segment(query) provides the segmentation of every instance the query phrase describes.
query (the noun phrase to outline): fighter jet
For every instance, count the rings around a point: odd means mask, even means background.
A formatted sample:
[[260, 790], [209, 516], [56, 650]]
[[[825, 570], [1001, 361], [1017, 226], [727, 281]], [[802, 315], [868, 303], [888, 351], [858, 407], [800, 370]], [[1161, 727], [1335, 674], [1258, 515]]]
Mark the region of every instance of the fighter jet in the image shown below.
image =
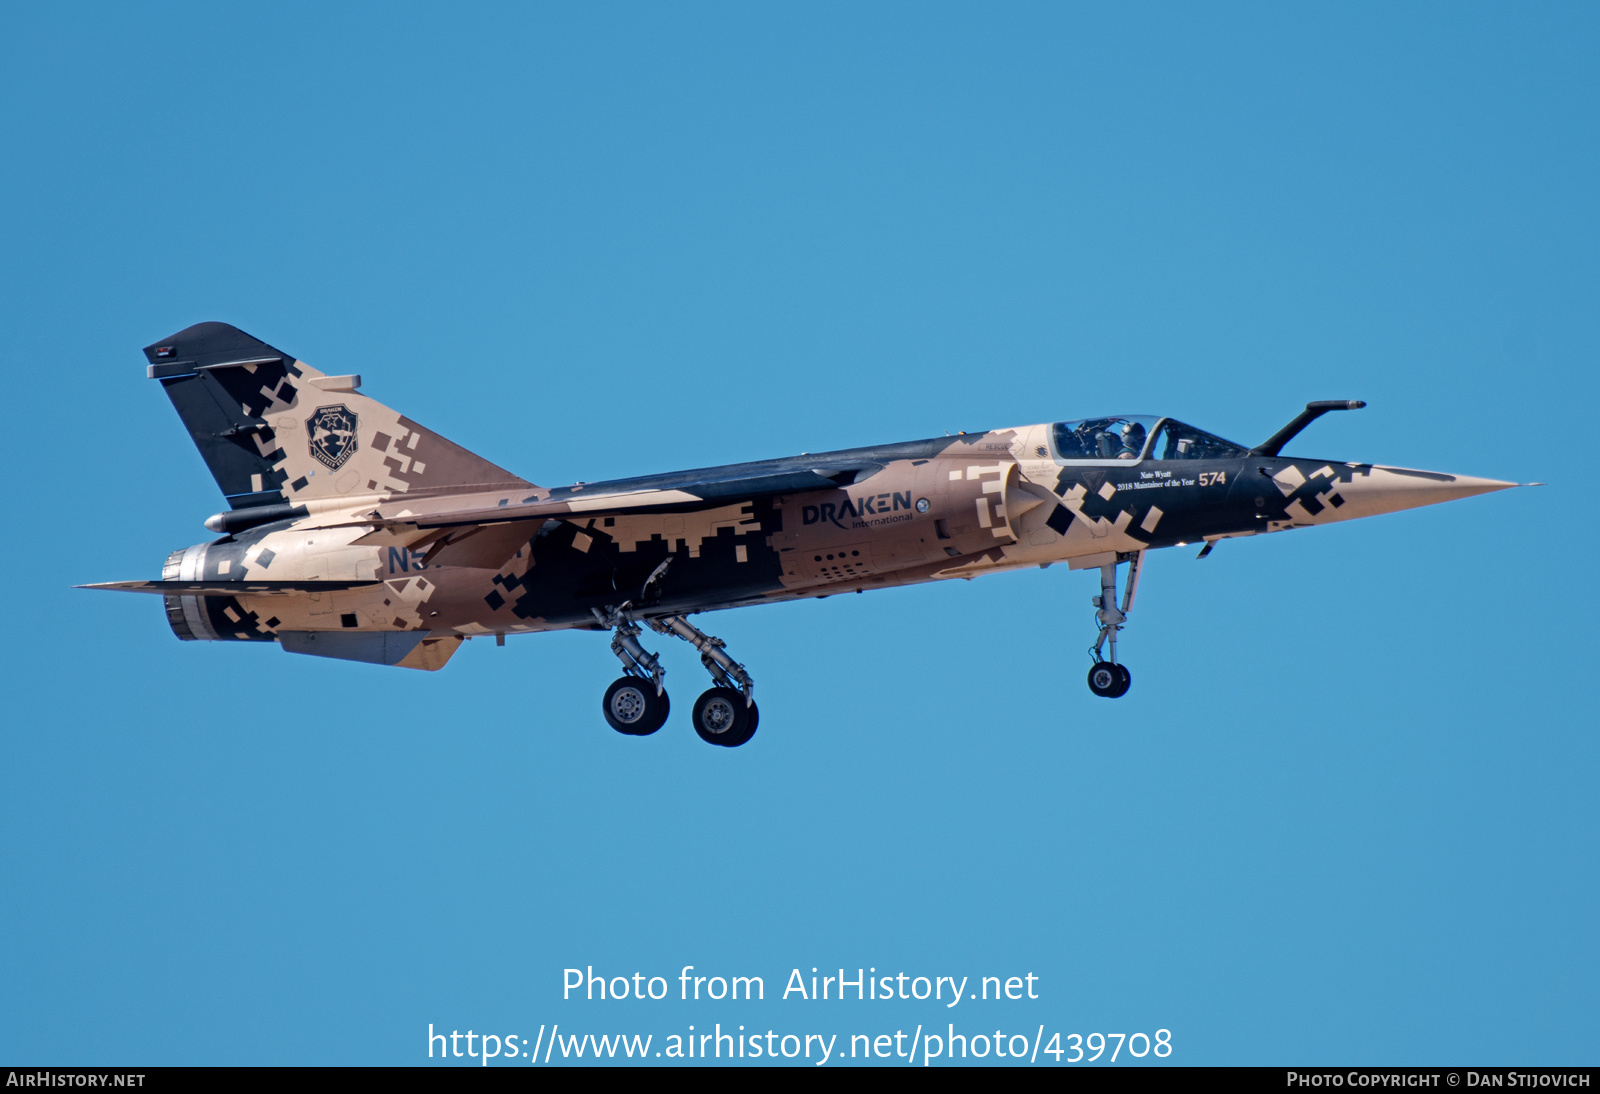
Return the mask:
[[1095, 695], [1114, 699], [1129, 691], [1132, 676], [1117, 654], [1147, 550], [1199, 544], [1203, 558], [1219, 541], [1382, 514], [1509, 488], [1517, 483], [1345, 461], [1286, 457], [1281, 450], [1309, 424], [1327, 411], [1360, 409], [1362, 401], [1316, 401], [1259, 445], [1239, 445], [1165, 415], [1107, 415], [609, 481], [543, 488], [492, 464], [361, 393], [358, 375], [329, 375], [224, 323], [191, 326], [144, 349], [150, 378], [160, 382], [229, 505], [204, 523], [221, 537], [172, 552], [159, 579], [83, 586], [161, 594], [171, 629], [182, 640], [274, 642], [293, 653], [428, 670], [441, 669], [465, 639], [567, 629], [608, 631], [624, 671], [602, 697], [604, 719], [623, 735], [651, 735], [667, 721], [670, 705], [662, 663], [640, 642], [645, 630], [685, 640], [697, 649], [713, 684], [694, 702], [691, 723], [704, 741], [729, 748], [749, 742], [760, 720], [750, 672], [689, 618], [707, 611], [977, 576], [1057, 563], [1100, 574], [1087, 684]]

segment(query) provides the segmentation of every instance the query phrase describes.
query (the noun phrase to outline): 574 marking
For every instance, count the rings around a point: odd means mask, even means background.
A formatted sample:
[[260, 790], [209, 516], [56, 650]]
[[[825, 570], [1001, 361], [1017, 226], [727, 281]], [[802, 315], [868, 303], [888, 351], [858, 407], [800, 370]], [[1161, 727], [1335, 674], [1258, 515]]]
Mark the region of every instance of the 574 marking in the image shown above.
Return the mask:
[[1201, 472], [1198, 477], [1200, 486], [1217, 485], [1225, 484], [1227, 473], [1224, 471], [1216, 472]]

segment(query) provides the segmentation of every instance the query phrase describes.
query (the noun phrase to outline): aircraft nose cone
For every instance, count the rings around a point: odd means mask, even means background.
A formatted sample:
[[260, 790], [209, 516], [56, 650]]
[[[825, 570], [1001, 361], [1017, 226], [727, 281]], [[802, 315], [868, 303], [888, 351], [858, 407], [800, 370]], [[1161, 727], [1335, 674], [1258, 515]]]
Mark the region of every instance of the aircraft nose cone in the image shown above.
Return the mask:
[[1375, 515], [1444, 502], [1505, 489], [1521, 485], [1513, 482], [1394, 467], [1372, 466], [1366, 475], [1356, 475], [1352, 482], [1339, 484], [1339, 491], [1348, 504], [1339, 510], [1338, 519]]

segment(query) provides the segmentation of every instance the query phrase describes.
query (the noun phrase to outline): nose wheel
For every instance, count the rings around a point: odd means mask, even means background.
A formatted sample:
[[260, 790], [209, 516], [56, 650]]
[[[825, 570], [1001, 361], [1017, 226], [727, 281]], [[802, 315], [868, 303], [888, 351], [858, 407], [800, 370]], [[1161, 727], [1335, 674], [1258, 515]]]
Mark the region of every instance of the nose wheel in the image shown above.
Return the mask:
[[1108, 661], [1101, 661], [1092, 666], [1088, 675], [1088, 686], [1093, 693], [1099, 696], [1109, 698], [1118, 698], [1125, 694], [1131, 686], [1131, 675], [1126, 666]]
[[[1131, 673], [1117, 658], [1118, 633], [1126, 624], [1137, 586], [1143, 551], [1131, 553], [1101, 567], [1101, 594], [1092, 600], [1100, 627], [1097, 640], [1090, 652], [1095, 661], [1088, 672], [1088, 686], [1095, 695], [1108, 698], [1120, 698], [1131, 688]], [[1125, 560], [1129, 565], [1120, 609], [1117, 594], [1117, 565]]]

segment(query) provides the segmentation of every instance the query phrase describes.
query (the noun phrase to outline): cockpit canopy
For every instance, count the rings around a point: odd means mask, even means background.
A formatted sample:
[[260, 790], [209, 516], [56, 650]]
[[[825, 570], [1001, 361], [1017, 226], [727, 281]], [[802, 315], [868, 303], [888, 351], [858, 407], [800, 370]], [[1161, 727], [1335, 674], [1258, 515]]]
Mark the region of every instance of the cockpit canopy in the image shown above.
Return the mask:
[[1170, 418], [1146, 415], [1127, 415], [1058, 422], [1052, 426], [1051, 439], [1054, 457], [1064, 461], [1104, 461], [1230, 459], [1245, 457], [1248, 449]]

